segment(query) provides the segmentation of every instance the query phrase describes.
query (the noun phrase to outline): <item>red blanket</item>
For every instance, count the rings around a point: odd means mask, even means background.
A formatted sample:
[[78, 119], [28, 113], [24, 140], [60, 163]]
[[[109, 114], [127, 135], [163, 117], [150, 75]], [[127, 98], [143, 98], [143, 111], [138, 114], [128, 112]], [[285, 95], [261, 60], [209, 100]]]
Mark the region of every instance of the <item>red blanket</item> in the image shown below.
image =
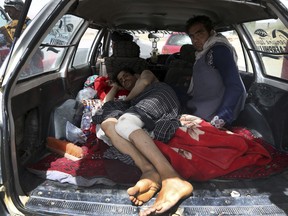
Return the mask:
[[[94, 82], [94, 88], [97, 92], [97, 95], [100, 100], [103, 101], [105, 97], [112, 87], [109, 84], [109, 82], [111, 82], [108, 77], [102, 76], [98, 77], [97, 77]], [[122, 89], [123, 90], [119, 90], [115, 96], [117, 99], [119, 96], [128, 95], [129, 91]]]
[[202, 181], [218, 177], [229, 173], [244, 167], [253, 165], [262, 166], [268, 164], [271, 160], [271, 156], [267, 150], [259, 143], [238, 134], [223, 130], [219, 130], [212, 126], [208, 123], [198, 118], [184, 114], [181, 119], [182, 125], [187, 125], [177, 130], [175, 135], [167, 145], [156, 140], [155, 142], [160, 150], [167, 158], [180, 175], [187, 179]]

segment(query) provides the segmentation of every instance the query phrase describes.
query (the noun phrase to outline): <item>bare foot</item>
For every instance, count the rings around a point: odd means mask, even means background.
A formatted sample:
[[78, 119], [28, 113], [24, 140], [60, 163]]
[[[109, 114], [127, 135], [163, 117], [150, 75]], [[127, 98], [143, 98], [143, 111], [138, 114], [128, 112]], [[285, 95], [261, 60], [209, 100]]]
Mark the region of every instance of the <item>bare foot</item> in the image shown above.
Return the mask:
[[182, 199], [184, 199], [191, 195], [193, 190], [193, 186], [188, 182], [181, 179], [177, 177], [174, 178], [166, 179], [162, 181], [162, 188], [159, 193], [154, 204], [152, 206], [145, 210], [140, 212], [139, 216], [147, 216], [153, 214], [161, 214], [172, 208], [174, 206]]
[[159, 174], [154, 170], [150, 170], [150, 171], [143, 173], [140, 179], [136, 184], [135, 186], [129, 188], [127, 191], [128, 194], [130, 199], [134, 204], [139, 206], [146, 202], [147, 202], [159, 191], [161, 187], [160, 182], [161, 182]]

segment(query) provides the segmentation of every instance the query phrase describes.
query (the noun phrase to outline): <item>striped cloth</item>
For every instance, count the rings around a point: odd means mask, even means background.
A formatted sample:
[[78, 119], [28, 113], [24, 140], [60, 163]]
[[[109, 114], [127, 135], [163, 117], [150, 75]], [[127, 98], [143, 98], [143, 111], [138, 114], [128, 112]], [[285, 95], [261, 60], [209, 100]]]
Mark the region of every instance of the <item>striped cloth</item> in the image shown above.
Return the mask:
[[124, 163], [128, 165], [134, 165], [135, 167], [135, 164], [133, 160], [129, 155], [121, 153], [118, 149], [113, 146], [109, 147], [103, 154], [103, 157], [107, 159], [110, 159], [119, 160]]
[[108, 118], [113, 117], [118, 119], [122, 114], [127, 113], [133, 113], [139, 116], [144, 123], [144, 127], [148, 132], [152, 132], [154, 139], [167, 143], [172, 137], [177, 129], [180, 125], [179, 119], [180, 111], [180, 104], [176, 95], [172, 88], [168, 85], [164, 83], [160, 82], [156, 82], [147, 87], [143, 92], [129, 102], [119, 100], [106, 102], [102, 107], [102, 114], [93, 116], [93, 123], [99, 124], [103, 121]]

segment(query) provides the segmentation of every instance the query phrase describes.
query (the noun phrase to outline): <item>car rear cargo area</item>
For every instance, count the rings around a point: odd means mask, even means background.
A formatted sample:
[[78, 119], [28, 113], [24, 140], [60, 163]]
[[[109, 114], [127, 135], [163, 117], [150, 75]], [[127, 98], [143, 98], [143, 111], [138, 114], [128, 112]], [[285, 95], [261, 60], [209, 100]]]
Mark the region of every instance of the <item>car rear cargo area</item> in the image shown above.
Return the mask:
[[[276, 175], [261, 179], [247, 180], [225, 180], [217, 179], [205, 182], [192, 182], [194, 189], [193, 195], [180, 203], [176, 215], [287, 215], [288, 211], [287, 198], [287, 185], [288, 171]], [[131, 204], [126, 191], [129, 185], [117, 185], [113, 186], [97, 185], [89, 187], [79, 187], [74, 185], [39, 179], [32, 174], [28, 172], [25, 175], [25, 181], [22, 181], [23, 187], [27, 189], [27, 193], [30, 194], [30, 198], [25, 207], [39, 213], [48, 213], [64, 215], [103, 215], [137, 215], [140, 209], [152, 204], [155, 198], [154, 198], [141, 207], [136, 207]], [[31, 183], [35, 184], [32, 187]]]

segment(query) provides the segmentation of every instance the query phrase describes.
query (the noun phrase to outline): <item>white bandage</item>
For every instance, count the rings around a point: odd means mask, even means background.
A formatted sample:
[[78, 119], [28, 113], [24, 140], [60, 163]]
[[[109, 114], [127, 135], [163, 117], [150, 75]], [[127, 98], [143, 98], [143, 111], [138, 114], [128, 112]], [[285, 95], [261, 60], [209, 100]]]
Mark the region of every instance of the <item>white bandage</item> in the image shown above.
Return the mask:
[[117, 124], [116, 122], [115, 128], [116, 132], [122, 137], [127, 140], [130, 141], [129, 138], [130, 134], [136, 130], [141, 129], [144, 125], [144, 124], [140, 118], [137, 115], [129, 113], [125, 113], [119, 118]]

